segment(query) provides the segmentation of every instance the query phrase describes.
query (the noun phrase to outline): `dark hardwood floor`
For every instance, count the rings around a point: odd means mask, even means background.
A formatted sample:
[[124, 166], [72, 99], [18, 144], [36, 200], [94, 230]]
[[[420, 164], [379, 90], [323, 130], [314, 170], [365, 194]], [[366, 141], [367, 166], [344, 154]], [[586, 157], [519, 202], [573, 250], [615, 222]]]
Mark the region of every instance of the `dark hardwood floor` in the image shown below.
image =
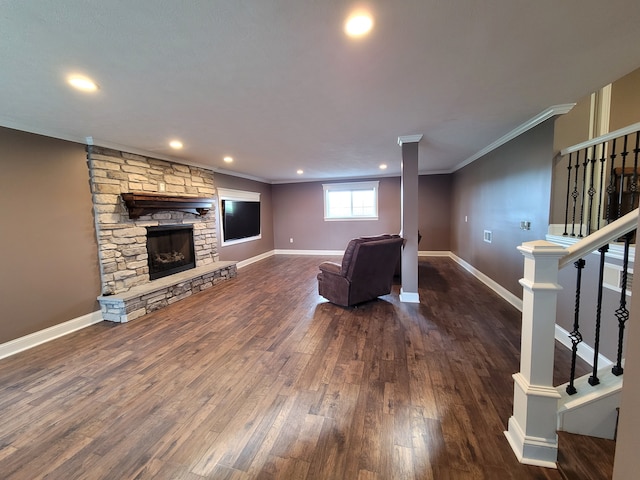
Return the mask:
[[[513, 382], [511, 375], [519, 369], [520, 313], [446, 257], [420, 259], [420, 304], [400, 304], [397, 285], [392, 294], [350, 310], [335, 306], [318, 297], [315, 277], [322, 257], [275, 256], [241, 269], [237, 278], [127, 324], [101, 323], [0, 361], [0, 478], [5, 479], [351, 479], [355, 480], [412, 479], [456, 480], [461, 479], [610, 479], [613, 443], [584, 442], [581, 437], [562, 435], [560, 458], [572, 468], [563, 471], [520, 465], [502, 435], [512, 411]], [[558, 348], [557, 364], [568, 366], [567, 352]]]

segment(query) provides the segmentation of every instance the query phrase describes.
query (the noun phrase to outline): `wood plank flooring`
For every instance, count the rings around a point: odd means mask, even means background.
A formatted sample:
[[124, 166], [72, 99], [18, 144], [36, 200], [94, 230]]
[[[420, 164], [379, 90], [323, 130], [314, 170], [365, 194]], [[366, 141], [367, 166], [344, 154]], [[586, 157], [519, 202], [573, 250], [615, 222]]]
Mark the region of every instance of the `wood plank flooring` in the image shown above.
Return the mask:
[[[513, 380], [510, 375], [519, 369], [520, 314], [448, 258], [420, 259], [420, 304], [401, 304], [398, 299], [398, 285], [390, 295], [350, 310], [335, 306], [318, 296], [315, 277], [322, 257], [275, 256], [241, 269], [237, 278], [127, 324], [101, 323], [0, 361], [0, 479], [351, 479], [355, 480], [414, 479], [456, 480], [461, 479], [563, 479], [559, 471], [518, 464], [503, 434], [512, 411]], [[580, 440], [568, 439], [563, 456], [581, 466], [585, 460], [571, 455]], [[569, 365], [567, 353], [558, 349], [557, 364]], [[601, 476], [573, 478], [607, 478], [606, 470], [589, 469], [583, 470]], [[589, 446], [590, 454], [603, 455], [597, 446]], [[556, 370], [559, 383], [564, 372]]]

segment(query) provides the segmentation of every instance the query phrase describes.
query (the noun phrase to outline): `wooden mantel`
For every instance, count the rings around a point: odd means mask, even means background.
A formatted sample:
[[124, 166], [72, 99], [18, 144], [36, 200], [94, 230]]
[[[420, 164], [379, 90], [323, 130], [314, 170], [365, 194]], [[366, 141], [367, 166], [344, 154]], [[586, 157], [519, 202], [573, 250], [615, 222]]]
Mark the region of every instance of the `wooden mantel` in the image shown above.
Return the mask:
[[160, 211], [179, 211], [201, 215], [207, 214], [213, 205], [214, 198], [179, 195], [171, 195], [163, 193], [122, 193], [121, 195], [128, 209], [130, 219], [138, 219], [141, 215], [151, 214]]

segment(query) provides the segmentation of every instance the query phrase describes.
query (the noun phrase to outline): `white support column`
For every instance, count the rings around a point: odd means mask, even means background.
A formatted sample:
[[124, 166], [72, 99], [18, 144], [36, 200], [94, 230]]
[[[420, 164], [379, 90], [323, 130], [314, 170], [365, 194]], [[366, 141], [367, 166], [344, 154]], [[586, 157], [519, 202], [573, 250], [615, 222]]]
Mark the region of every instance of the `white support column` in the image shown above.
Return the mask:
[[545, 241], [524, 242], [518, 249], [524, 256], [524, 278], [519, 281], [523, 288], [523, 299], [520, 372], [513, 375], [514, 381], [514, 401], [513, 414], [508, 423], [508, 429], [505, 434], [519, 461], [526, 464], [556, 468], [558, 440], [557, 435], [557, 404], [560, 396], [553, 384], [553, 374], [557, 293], [562, 288], [558, 283], [558, 263], [560, 258], [566, 255], [565, 249], [555, 244]]
[[406, 303], [419, 303], [418, 282], [418, 162], [418, 145], [423, 135], [407, 135], [398, 137], [398, 143], [402, 149], [401, 201], [401, 223], [402, 235], [405, 240], [401, 261], [401, 284], [400, 301]]

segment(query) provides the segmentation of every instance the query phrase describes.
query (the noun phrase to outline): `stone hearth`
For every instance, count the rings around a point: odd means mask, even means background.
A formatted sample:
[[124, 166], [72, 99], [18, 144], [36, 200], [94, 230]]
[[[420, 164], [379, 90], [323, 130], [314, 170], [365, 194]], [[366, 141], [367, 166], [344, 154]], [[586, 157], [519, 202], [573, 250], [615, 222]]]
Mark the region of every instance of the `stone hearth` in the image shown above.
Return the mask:
[[220, 282], [235, 277], [237, 272], [235, 262], [217, 262], [212, 265], [200, 267], [159, 279], [144, 285], [134, 287], [124, 293], [114, 295], [98, 297], [101, 307], [103, 319], [122, 323], [130, 321], [148, 313], [158, 310], [178, 301], [211, 287]]

